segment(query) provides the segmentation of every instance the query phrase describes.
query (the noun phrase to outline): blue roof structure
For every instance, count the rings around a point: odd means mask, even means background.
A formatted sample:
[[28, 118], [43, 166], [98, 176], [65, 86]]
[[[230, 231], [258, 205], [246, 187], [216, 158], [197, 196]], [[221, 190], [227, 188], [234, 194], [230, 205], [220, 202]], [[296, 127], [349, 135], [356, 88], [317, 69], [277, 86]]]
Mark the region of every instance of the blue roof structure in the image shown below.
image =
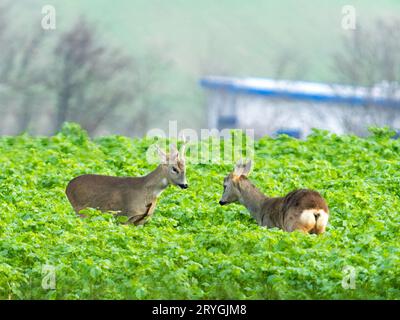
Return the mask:
[[322, 103], [329, 103], [359, 105], [371, 104], [373, 105], [400, 106], [400, 92], [389, 99], [384, 86], [377, 86], [372, 88], [347, 86], [334, 84], [328, 84], [298, 81], [275, 80], [271, 79], [255, 78], [236, 78], [213, 76], [209, 76], [201, 79], [199, 84], [204, 88], [212, 90], [221, 90], [235, 94], [243, 94], [264, 96], [292, 100], [298, 100]]

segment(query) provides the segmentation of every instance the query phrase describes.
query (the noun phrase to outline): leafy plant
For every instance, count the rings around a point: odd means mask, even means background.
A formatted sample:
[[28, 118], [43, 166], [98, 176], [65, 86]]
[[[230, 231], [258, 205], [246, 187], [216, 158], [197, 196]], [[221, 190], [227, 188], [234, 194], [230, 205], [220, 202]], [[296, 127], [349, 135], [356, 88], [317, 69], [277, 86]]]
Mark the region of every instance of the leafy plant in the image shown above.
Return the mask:
[[[185, 191], [170, 186], [162, 195], [152, 220], [142, 228], [120, 224], [111, 214], [87, 209], [88, 219], [79, 219], [63, 194], [68, 181], [77, 175], [88, 173], [115, 175], [143, 175], [155, 168], [145, 160], [145, 152], [154, 140], [109, 136], [92, 141], [78, 126], [69, 123], [54, 137], [33, 137], [26, 135], [0, 138], [0, 298], [5, 299], [289, 299], [400, 299], [400, 183], [400, 140], [391, 139], [391, 133], [385, 129], [374, 129], [372, 135], [364, 139], [354, 136], [340, 136], [317, 130], [304, 141], [281, 136], [276, 139], [265, 137], [255, 142], [255, 167], [250, 178], [269, 196], [283, 195], [293, 189], [305, 187], [319, 190], [327, 200], [331, 211], [330, 223], [325, 234], [318, 236], [258, 227], [242, 205], [219, 207], [218, 201], [222, 191], [222, 179], [232, 168], [225, 164], [188, 165], [187, 174], [190, 188]], [[43, 265], [55, 266], [55, 289], [43, 287]], [[342, 288], [345, 266], [352, 266], [356, 272], [354, 289]]]

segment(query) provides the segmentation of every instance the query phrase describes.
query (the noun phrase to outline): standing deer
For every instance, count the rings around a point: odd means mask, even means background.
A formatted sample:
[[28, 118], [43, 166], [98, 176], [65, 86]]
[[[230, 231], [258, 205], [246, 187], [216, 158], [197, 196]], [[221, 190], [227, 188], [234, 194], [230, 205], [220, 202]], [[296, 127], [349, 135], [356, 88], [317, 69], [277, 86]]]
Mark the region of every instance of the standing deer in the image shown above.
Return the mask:
[[269, 228], [277, 227], [286, 231], [291, 232], [295, 230], [299, 230], [305, 233], [321, 234], [325, 231], [329, 215], [328, 207], [323, 197], [317, 192], [312, 190], [302, 189], [293, 191], [283, 197], [279, 197], [271, 198], [266, 196], [255, 187], [247, 177], [251, 169], [252, 164], [251, 161], [244, 163], [241, 160], [235, 167], [233, 172], [224, 178], [224, 191], [219, 204], [223, 205], [235, 202], [238, 202], [245, 206], [260, 226], [265, 226]]
[[158, 153], [161, 159], [161, 163], [156, 169], [145, 176], [141, 177], [118, 177], [88, 174], [79, 176], [71, 180], [66, 189], [66, 194], [72, 206], [77, 214], [84, 208], [94, 208], [103, 211], [116, 211], [118, 215], [128, 216], [128, 223], [138, 225], [146, 223], [148, 218], [153, 214], [158, 196], [171, 184], [176, 185], [183, 189], [189, 188], [186, 181], [185, 160], [185, 143], [179, 153], [174, 145], [170, 145], [170, 153], [169, 155], [158, 148]]

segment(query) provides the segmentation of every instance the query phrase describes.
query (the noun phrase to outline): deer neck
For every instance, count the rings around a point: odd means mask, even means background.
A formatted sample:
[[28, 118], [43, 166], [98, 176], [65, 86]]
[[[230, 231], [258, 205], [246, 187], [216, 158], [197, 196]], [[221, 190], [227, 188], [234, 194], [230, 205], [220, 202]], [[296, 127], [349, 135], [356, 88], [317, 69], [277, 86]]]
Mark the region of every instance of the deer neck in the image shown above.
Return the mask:
[[264, 204], [267, 197], [259, 190], [246, 178], [241, 178], [239, 183], [239, 187], [240, 193], [239, 202], [247, 208], [251, 214], [258, 222], [261, 221], [262, 215], [262, 209]]
[[168, 187], [169, 183], [166, 174], [166, 169], [163, 165], [159, 165], [155, 170], [151, 172], [146, 176], [144, 177], [145, 185], [150, 197], [156, 198]]

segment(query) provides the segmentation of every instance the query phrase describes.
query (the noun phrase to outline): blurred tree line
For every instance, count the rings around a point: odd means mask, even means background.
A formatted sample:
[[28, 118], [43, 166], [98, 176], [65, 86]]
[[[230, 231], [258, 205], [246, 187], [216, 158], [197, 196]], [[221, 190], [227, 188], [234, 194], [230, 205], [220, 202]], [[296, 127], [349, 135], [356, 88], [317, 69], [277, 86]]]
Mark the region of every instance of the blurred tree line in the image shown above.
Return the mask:
[[[332, 57], [333, 65], [333, 70], [338, 82], [355, 86], [363, 86], [367, 88], [370, 99], [360, 108], [350, 108], [341, 119], [343, 125], [348, 131], [360, 135], [367, 134], [367, 126], [389, 126], [393, 128], [400, 128], [399, 120], [400, 116], [400, 17], [391, 17], [389, 18], [381, 18], [367, 25], [358, 24], [356, 29], [342, 39], [342, 45]], [[381, 92], [382, 96], [389, 101], [387, 104], [378, 106], [370, 101], [377, 91]]]
[[[151, 50], [144, 56], [138, 57], [124, 51], [121, 47], [105, 38], [92, 23], [81, 17], [67, 29], [52, 31], [42, 29], [38, 20], [32, 25], [19, 26], [15, 22], [12, 1], [0, 0], [0, 110], [2, 116], [0, 120], [0, 134], [18, 134], [26, 131], [35, 134], [51, 134], [59, 130], [64, 121], [78, 122], [92, 135], [112, 133], [141, 136], [156, 125], [156, 120], [172, 118], [168, 109], [164, 107], [164, 93], [159, 88], [166, 79], [162, 77], [172, 64], [163, 51]], [[357, 29], [345, 32], [341, 45], [331, 56], [333, 81], [356, 86], [362, 85], [370, 88], [371, 97], [378, 87], [384, 91], [387, 97], [394, 100], [393, 104], [381, 107], [392, 112], [377, 112], [376, 106], [367, 103], [356, 109], [348, 107], [341, 117], [342, 125], [350, 132], [363, 135], [368, 125], [388, 125], [396, 128], [400, 109], [396, 99], [400, 89], [400, 18], [380, 19], [375, 24], [357, 23]], [[273, 64], [272, 73], [264, 76], [280, 79], [302, 80], [310, 63], [302, 52], [297, 51], [294, 44], [289, 48], [275, 48], [276, 60], [264, 62]], [[235, 76], [234, 67], [219, 59], [215, 52], [218, 46], [211, 42], [209, 52], [198, 60], [198, 76], [209, 74]], [[190, 105], [183, 115], [194, 126]], [[322, 122], [331, 114], [321, 113]], [[266, 126], [275, 119], [265, 119]], [[291, 116], [278, 113], [277, 117]]]
[[[1, 132], [17, 134], [27, 131], [32, 133], [51, 134], [59, 130], [65, 121], [79, 122], [92, 136], [110, 128], [117, 129], [118, 134], [143, 135], [150, 126], [153, 107], [157, 105], [162, 97], [155, 94], [161, 71], [168, 67], [169, 62], [153, 52], [140, 59], [126, 53], [120, 48], [107, 42], [97, 30], [95, 25], [88, 22], [84, 17], [80, 17], [69, 29], [63, 32], [43, 30], [38, 22], [32, 27], [26, 25], [24, 30], [13, 23], [13, 5], [0, 2], [0, 109], [2, 113]], [[157, 116], [163, 111], [158, 107]]]

